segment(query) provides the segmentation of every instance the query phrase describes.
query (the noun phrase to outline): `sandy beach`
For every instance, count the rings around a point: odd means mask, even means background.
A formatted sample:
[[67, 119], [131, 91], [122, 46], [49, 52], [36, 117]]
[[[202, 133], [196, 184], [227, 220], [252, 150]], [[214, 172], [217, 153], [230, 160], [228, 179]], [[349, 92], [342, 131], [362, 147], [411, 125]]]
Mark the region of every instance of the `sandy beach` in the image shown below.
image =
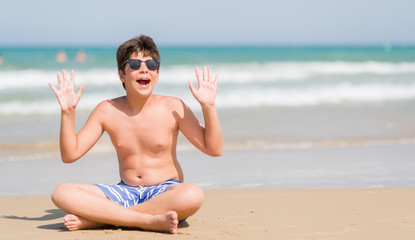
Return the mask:
[[202, 209], [180, 227], [178, 233], [174, 235], [150, 232], [145, 232], [135, 229], [111, 228], [70, 232], [64, 229], [62, 222], [63, 212], [55, 208], [48, 196], [16, 197], [6, 197], [0, 198], [0, 203], [3, 207], [0, 211], [0, 225], [1, 239], [126, 239], [262, 239], [365, 239], [388, 240], [392, 239], [409, 240], [415, 238], [415, 189], [273, 189], [219, 189], [205, 191], [206, 198]]
[[377, 239], [388, 239], [412, 240], [415, 236], [415, 183], [413, 174], [415, 167], [413, 159], [415, 148], [413, 144], [387, 145], [333, 148], [239, 150], [226, 150], [220, 158], [210, 158], [194, 151], [179, 152], [179, 156], [186, 175], [185, 181], [199, 184], [205, 190], [205, 201], [200, 211], [192, 217], [181, 227], [176, 235], [140, 231], [136, 229], [102, 229], [71, 232], [65, 230], [62, 220], [65, 213], [57, 209], [50, 200], [49, 194], [58, 183], [69, 181], [92, 183], [99, 182], [114, 182], [118, 181], [117, 166], [113, 153], [90, 153], [78, 163], [68, 165], [60, 163], [56, 156], [49, 159], [8, 161], [0, 163], [0, 173], [2, 177], [0, 203], [2, 207], [0, 211], [0, 239], [194, 239]]

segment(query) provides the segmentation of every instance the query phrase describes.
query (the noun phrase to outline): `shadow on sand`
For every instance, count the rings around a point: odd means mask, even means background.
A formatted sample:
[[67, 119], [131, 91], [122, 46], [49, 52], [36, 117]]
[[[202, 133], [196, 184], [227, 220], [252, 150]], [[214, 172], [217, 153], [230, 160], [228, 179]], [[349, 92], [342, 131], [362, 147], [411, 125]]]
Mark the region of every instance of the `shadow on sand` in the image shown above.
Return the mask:
[[[3, 216], [0, 217], [3, 218], [16, 220], [33, 221], [47, 221], [56, 219], [63, 218], [66, 213], [64, 211], [57, 209], [51, 209], [44, 212], [48, 213], [43, 216], [37, 217], [17, 216], [13, 215]], [[38, 226], [39, 229], [60, 230], [64, 230], [66, 229], [63, 223], [57, 223], [53, 224], [50, 224]]]

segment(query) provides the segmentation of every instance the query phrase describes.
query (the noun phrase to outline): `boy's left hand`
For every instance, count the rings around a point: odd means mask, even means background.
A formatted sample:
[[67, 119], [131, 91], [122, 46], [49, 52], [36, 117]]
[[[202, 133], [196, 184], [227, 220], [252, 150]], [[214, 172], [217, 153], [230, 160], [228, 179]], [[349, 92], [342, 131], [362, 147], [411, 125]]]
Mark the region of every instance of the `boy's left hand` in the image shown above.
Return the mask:
[[191, 91], [193, 95], [199, 103], [203, 106], [214, 106], [215, 104], [215, 100], [217, 89], [218, 81], [218, 77], [216, 74], [214, 81], [213, 81], [212, 77], [211, 70], [204, 66], [203, 69], [203, 75], [202, 80], [200, 74], [199, 69], [197, 66], [195, 69], [196, 75], [198, 82], [198, 87], [197, 91], [196, 89], [190, 81], [189, 82], [189, 86]]

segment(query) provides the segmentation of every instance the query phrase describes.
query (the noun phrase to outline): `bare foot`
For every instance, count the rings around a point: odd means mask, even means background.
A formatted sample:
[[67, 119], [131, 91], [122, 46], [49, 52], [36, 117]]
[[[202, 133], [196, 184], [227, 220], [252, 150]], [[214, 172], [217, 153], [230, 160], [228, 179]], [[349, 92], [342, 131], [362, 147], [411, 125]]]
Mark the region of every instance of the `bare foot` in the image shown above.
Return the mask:
[[[161, 215], [148, 215], [152, 217], [151, 218], [148, 223], [148, 227], [141, 227], [146, 230], [150, 230], [162, 232], [176, 233], [178, 226], [178, 217], [177, 212], [171, 211]], [[73, 231], [77, 230], [86, 229], [96, 228], [104, 226], [104, 224], [97, 223], [76, 215], [72, 214], [67, 214], [64, 218], [64, 224], [68, 230]]]
[[149, 230], [153, 230], [157, 231], [173, 233], [173, 234], [177, 232], [178, 224], [178, 217], [177, 213], [173, 211], [170, 211], [166, 213], [161, 215], [155, 215], [148, 228], [145, 229]]
[[84, 229], [96, 228], [104, 226], [103, 224], [98, 223], [94, 222], [73, 214], [68, 214], [64, 216], [64, 224], [68, 230], [72, 231]]

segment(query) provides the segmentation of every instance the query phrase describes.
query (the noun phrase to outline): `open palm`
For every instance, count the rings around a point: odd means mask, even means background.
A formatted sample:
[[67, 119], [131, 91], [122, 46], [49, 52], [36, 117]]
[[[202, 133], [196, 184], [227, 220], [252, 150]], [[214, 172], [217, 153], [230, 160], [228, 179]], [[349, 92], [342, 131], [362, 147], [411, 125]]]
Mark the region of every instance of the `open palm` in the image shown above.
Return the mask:
[[57, 76], [59, 87], [59, 89], [56, 89], [50, 82], [49, 85], [51, 89], [52, 89], [56, 96], [58, 100], [61, 107], [61, 110], [64, 111], [71, 109], [75, 109], [80, 99], [83, 90], [84, 84], [82, 84], [79, 88], [77, 92], [74, 91], [74, 72], [75, 71], [71, 70], [70, 80], [68, 81], [67, 75], [65, 70], [62, 70], [62, 74], [61, 76], [58, 72]]
[[196, 99], [201, 105], [214, 105], [217, 91], [218, 80], [218, 76], [216, 75], [214, 81], [212, 78], [211, 70], [204, 66], [203, 69], [203, 75], [201, 78], [200, 74], [199, 69], [197, 66], [195, 70], [198, 83], [198, 89], [195, 88], [191, 82], [189, 82], [189, 86], [191, 91], [193, 95]]

